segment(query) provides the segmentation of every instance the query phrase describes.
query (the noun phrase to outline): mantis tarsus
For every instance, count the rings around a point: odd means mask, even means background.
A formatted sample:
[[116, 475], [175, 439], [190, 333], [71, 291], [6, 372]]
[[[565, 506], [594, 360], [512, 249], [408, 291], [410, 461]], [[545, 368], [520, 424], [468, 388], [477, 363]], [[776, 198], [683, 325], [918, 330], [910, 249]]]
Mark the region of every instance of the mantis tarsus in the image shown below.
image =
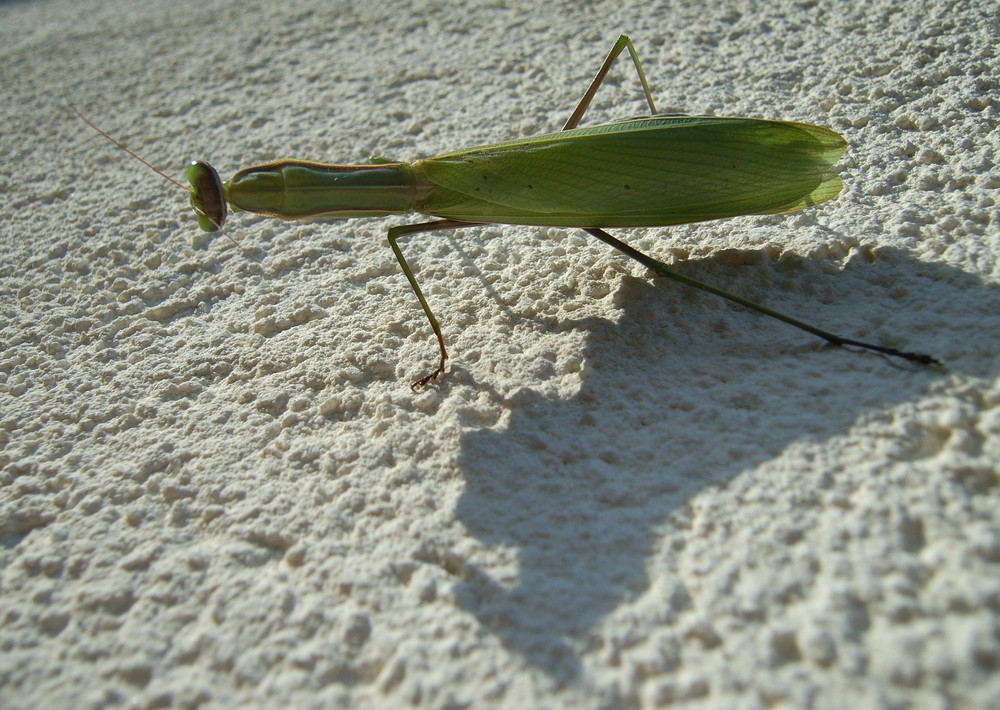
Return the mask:
[[[621, 34], [578, 105], [559, 132], [468, 149], [406, 164], [373, 159], [371, 165], [336, 165], [296, 160], [279, 160], [241, 170], [225, 183], [207, 162], [191, 162], [186, 172], [190, 190], [166, 175], [90, 122], [70, 103], [77, 115], [98, 133], [176, 185], [188, 191], [201, 228], [210, 232], [223, 228], [228, 208], [286, 219], [372, 217], [416, 211], [439, 218], [429, 222], [391, 227], [387, 239], [437, 338], [440, 352], [438, 368], [410, 385], [415, 391], [443, 373], [448, 356], [442, 331], [398, 245], [399, 236], [494, 223], [579, 228], [626, 254], [657, 274], [713, 294], [816, 335], [834, 345], [858, 347], [925, 365], [941, 365], [931, 356], [845, 338], [681, 274], [610, 235], [604, 228], [666, 226], [734, 216], [784, 213], [812, 206], [837, 196], [843, 184], [832, 168], [847, 146], [843, 138], [832, 130], [802, 123], [730, 117], [658, 115], [639, 59], [630, 38]], [[584, 128], [577, 127], [616, 58], [627, 48], [652, 115]]]

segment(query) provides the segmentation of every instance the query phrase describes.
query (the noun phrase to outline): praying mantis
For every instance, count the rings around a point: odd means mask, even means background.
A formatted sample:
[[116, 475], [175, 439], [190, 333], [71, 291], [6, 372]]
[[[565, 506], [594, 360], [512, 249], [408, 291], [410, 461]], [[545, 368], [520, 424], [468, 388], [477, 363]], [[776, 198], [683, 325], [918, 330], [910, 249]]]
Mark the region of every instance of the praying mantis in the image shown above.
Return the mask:
[[[658, 275], [707, 292], [810, 333], [836, 346], [853, 346], [925, 365], [942, 364], [931, 356], [843, 337], [677, 272], [607, 233], [607, 227], [661, 227], [737, 216], [786, 213], [814, 206], [837, 196], [843, 184], [833, 168], [848, 144], [833, 130], [803, 123], [733, 117], [658, 115], [640, 60], [629, 36], [620, 35], [584, 95], [560, 131], [473, 148], [406, 163], [373, 159], [370, 165], [341, 165], [282, 159], [242, 169], [225, 182], [208, 162], [193, 161], [185, 171], [190, 188], [178, 183], [96, 126], [69, 103], [74, 112], [96, 132], [189, 194], [201, 230], [216, 232], [226, 223], [228, 208], [281, 219], [378, 217], [417, 211], [435, 220], [389, 228], [387, 240], [436, 337], [439, 349], [438, 368], [411, 384], [415, 391], [444, 374], [448, 355], [441, 328], [399, 246], [399, 237], [430, 231], [466, 228], [490, 223], [579, 228], [634, 259]], [[577, 127], [617, 57], [626, 49], [636, 70], [651, 115], [582, 128]]]

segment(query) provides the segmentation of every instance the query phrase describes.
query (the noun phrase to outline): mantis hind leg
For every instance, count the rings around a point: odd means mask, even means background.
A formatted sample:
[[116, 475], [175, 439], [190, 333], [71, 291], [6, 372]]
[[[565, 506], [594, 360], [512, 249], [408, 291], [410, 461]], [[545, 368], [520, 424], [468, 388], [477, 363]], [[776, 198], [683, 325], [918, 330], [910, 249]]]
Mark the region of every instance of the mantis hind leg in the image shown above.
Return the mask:
[[561, 130], [568, 130], [576, 127], [585, 113], [598, 89], [605, 79], [611, 67], [621, 52], [627, 49], [631, 57], [641, 83], [646, 100], [652, 115], [657, 113], [646, 78], [636, 51], [629, 37], [625, 35], [620, 35], [605, 60], [598, 72], [574, 111], [564, 125]]
[[906, 351], [847, 338], [833, 334], [810, 324], [724, 290], [683, 275], [671, 269], [665, 264], [645, 254], [625, 243], [613, 237], [605, 231], [597, 228], [588, 228], [583, 230], [642, 264], [657, 274], [694, 288], [708, 292], [746, 308], [776, 319], [821, 338], [836, 346], [851, 346], [868, 350], [927, 366], [942, 366], [941, 362], [932, 356], [920, 353]]

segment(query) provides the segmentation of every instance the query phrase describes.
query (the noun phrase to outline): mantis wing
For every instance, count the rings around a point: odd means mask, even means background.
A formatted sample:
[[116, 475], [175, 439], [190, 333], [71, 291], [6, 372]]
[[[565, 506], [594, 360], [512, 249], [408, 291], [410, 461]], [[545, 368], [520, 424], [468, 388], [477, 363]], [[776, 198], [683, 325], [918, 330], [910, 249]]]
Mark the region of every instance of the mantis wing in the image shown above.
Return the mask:
[[799, 123], [737, 118], [653, 116], [485, 146], [439, 156], [414, 164], [433, 186], [419, 209], [427, 213], [464, 221], [581, 227], [664, 226], [742, 215], [788, 212], [816, 204], [836, 196], [843, 184], [832, 168], [847, 146], [841, 135], [824, 128]]

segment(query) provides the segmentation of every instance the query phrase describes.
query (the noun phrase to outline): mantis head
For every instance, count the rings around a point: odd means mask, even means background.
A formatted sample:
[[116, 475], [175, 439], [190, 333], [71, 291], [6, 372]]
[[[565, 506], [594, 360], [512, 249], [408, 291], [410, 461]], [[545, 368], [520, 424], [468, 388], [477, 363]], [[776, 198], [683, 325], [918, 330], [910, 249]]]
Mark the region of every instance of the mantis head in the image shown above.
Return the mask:
[[63, 94], [70, 109], [87, 125], [114, 145], [146, 166], [177, 187], [189, 192], [191, 205], [198, 217], [199, 226], [204, 230], [210, 232], [219, 231], [224, 224], [227, 216], [226, 190], [216, 170], [206, 162], [198, 161], [191, 162], [186, 171], [186, 176], [191, 188], [186, 187], [150, 163], [96, 125], [80, 112], [64, 90]]
[[190, 203], [196, 214], [200, 228], [205, 231], [212, 232], [220, 230], [223, 226], [227, 217], [227, 205], [225, 189], [217, 171], [208, 163], [201, 161], [192, 161], [187, 168], [185, 174], [190, 186]]

